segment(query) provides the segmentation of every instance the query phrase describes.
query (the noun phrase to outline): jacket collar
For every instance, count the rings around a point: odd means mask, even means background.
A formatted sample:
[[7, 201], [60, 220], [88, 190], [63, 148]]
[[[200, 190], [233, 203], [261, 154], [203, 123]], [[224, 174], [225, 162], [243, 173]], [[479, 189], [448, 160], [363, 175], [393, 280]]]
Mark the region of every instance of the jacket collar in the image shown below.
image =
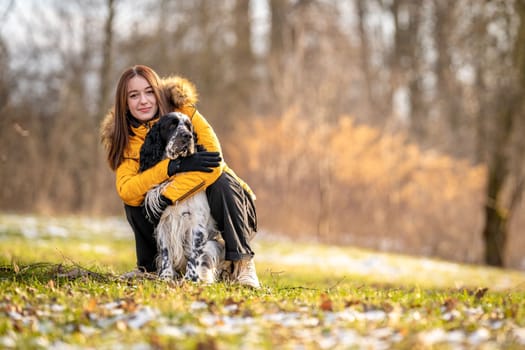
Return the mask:
[[140, 121], [135, 118], [131, 116], [128, 116], [128, 120], [130, 124], [132, 132], [135, 134], [144, 135], [149, 131], [154, 124], [158, 121], [160, 117], [156, 116], [152, 119], [148, 121], [144, 122]]

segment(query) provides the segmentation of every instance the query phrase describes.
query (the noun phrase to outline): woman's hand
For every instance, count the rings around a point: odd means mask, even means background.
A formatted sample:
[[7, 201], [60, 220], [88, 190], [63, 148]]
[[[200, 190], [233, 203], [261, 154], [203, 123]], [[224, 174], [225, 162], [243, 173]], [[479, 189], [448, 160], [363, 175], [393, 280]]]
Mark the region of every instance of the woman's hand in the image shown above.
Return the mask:
[[219, 167], [221, 159], [219, 152], [214, 152], [200, 151], [202, 152], [197, 152], [191, 156], [182, 158], [175, 159], [170, 161], [168, 165], [168, 176], [172, 176], [177, 173], [192, 171], [212, 172], [214, 167]]

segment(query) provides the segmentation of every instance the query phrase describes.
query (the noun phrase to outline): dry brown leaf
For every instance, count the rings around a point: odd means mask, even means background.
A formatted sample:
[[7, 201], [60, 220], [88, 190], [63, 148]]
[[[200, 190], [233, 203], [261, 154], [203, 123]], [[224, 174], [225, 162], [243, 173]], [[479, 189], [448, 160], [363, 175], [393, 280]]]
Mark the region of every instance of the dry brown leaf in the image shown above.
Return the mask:
[[94, 312], [97, 306], [97, 301], [93, 298], [92, 298], [88, 301], [87, 305], [84, 306], [84, 312]]
[[55, 288], [55, 284], [54, 280], [49, 280], [47, 284], [46, 285], [49, 289], [54, 290]]
[[331, 299], [327, 295], [323, 293], [321, 296], [321, 302], [320, 306], [321, 310], [326, 311], [333, 311], [333, 303]]
[[450, 312], [451, 311], [457, 307], [458, 301], [457, 300], [452, 298], [447, 298], [449, 299], [446, 299], [443, 305], [445, 307], [446, 311]]
[[475, 291], [475, 295], [476, 299], [481, 299], [485, 295], [488, 290], [488, 288], [478, 288], [476, 292]]

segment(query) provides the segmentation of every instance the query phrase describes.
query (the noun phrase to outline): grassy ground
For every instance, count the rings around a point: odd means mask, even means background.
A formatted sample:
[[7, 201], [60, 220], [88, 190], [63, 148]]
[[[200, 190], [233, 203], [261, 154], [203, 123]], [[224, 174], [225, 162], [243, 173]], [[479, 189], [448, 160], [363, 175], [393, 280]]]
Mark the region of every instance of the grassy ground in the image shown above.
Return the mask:
[[135, 253], [130, 231], [122, 221], [112, 219], [98, 220], [78, 218], [43, 218], [0, 215], [0, 348], [109, 349], [151, 349], [166, 348], [189, 349], [274, 349], [427, 349], [497, 348], [520, 349], [525, 347], [525, 275], [521, 272], [460, 265], [434, 260], [375, 253], [357, 249], [290, 242], [261, 235], [256, 242], [257, 266], [263, 288], [256, 291], [225, 283], [209, 286], [144, 279], [120, 280], [118, 275], [133, 268]]

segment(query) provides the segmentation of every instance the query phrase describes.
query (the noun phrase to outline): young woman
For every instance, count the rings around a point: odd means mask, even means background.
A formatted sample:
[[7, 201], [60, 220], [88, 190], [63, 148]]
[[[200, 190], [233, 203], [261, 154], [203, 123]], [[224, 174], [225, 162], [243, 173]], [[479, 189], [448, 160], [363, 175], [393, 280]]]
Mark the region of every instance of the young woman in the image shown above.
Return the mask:
[[[163, 194], [166, 206], [182, 200], [198, 191], [206, 191], [212, 215], [225, 242], [226, 250], [226, 260], [231, 261], [231, 278], [238, 283], [256, 288], [260, 287], [253, 259], [254, 253], [249, 244], [256, 232], [257, 224], [253, 191], [222, 161], [220, 144], [212, 128], [206, 120], [196, 109], [197, 95], [194, 86], [188, 80], [178, 77], [160, 78], [151, 68], [141, 65], [136, 65], [125, 70], [120, 77], [116, 91], [114, 108], [106, 117], [101, 126], [101, 138], [106, 149], [109, 166], [115, 171], [117, 192], [123, 201], [127, 219], [135, 235], [138, 272], [156, 272], [155, 260], [157, 253], [157, 245], [153, 235], [155, 223], [162, 213], [153, 213], [152, 217], [146, 217], [141, 205], [148, 190], [153, 186], [171, 178], [175, 186], [169, 186]], [[190, 117], [199, 141], [207, 151], [197, 153], [190, 157], [174, 161], [166, 159], [146, 171], [138, 173], [140, 149], [149, 129], [163, 115], [171, 111], [179, 111]]]

